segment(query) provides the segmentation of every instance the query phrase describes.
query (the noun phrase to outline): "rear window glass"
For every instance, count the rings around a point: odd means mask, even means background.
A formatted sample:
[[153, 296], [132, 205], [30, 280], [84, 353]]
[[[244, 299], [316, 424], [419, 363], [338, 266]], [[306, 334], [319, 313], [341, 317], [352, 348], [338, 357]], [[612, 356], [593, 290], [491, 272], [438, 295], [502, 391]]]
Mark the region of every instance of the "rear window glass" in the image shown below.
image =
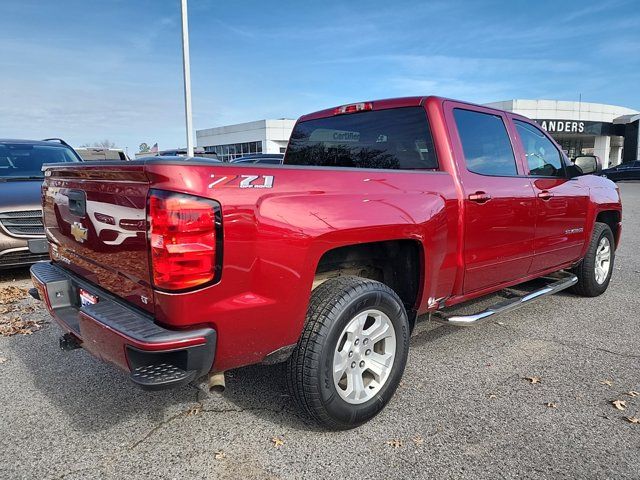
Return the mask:
[[416, 170], [438, 168], [433, 143], [425, 110], [420, 107], [406, 107], [400, 108], [340, 115], [297, 123], [292, 133], [283, 163], [290, 165]]
[[0, 144], [0, 178], [20, 178], [43, 177], [42, 165], [46, 163], [77, 162], [78, 159], [71, 149], [63, 146], [51, 145], [35, 145], [29, 144], [18, 143], [14, 144]]
[[483, 175], [500, 176], [517, 176], [517, 170], [514, 154], [504, 122], [500, 116], [462, 109], [454, 109], [454, 117], [462, 145], [466, 164], [469, 171]]

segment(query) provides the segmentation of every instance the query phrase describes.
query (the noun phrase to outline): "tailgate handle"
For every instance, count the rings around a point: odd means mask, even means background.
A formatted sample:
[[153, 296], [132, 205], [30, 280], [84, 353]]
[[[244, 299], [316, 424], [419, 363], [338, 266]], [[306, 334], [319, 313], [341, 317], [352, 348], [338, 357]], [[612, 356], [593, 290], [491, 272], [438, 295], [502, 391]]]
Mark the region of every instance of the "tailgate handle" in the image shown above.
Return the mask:
[[67, 195], [69, 202], [69, 211], [74, 214], [83, 218], [86, 214], [86, 199], [84, 191], [75, 190], [67, 191]]

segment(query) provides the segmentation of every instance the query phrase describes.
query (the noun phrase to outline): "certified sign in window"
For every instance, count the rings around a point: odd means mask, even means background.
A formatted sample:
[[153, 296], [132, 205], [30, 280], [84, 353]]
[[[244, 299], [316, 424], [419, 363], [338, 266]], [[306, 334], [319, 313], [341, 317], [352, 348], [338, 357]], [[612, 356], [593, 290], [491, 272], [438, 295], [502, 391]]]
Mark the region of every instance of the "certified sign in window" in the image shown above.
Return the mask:
[[360, 132], [352, 131], [346, 131], [326, 129], [316, 129], [311, 134], [309, 138], [310, 141], [319, 142], [334, 142], [338, 143], [353, 142], [360, 142]]

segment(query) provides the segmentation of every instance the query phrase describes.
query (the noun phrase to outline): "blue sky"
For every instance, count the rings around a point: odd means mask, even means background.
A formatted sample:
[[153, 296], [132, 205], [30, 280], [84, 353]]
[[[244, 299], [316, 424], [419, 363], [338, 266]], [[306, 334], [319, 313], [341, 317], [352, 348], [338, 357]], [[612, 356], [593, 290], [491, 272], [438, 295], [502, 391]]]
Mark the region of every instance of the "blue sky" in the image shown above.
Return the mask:
[[[411, 95], [436, 94], [480, 103], [515, 98], [548, 98], [599, 102], [640, 109], [640, 4], [637, 0], [583, 1], [395, 1], [251, 1], [189, 0], [194, 121], [196, 129], [267, 118], [294, 118], [314, 110], [362, 100]], [[184, 146], [179, 0], [2, 0], [0, 7], [0, 137], [39, 138], [58, 135], [77, 145], [107, 138], [133, 153], [141, 142], [159, 142], [161, 148]]]

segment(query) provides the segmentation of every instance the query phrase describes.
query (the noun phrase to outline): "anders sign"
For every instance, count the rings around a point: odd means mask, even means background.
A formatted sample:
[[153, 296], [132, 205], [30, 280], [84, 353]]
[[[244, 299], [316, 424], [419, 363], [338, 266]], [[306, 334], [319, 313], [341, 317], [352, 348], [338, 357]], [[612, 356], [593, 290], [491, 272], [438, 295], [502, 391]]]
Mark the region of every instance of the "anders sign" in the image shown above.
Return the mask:
[[537, 120], [543, 129], [550, 133], [585, 133], [585, 121], [554, 120]]
[[613, 123], [601, 122], [569, 120], [547, 119], [536, 119], [535, 121], [545, 130], [551, 134], [572, 134], [596, 136], [601, 135], [620, 135], [621, 133], [615, 131]]

